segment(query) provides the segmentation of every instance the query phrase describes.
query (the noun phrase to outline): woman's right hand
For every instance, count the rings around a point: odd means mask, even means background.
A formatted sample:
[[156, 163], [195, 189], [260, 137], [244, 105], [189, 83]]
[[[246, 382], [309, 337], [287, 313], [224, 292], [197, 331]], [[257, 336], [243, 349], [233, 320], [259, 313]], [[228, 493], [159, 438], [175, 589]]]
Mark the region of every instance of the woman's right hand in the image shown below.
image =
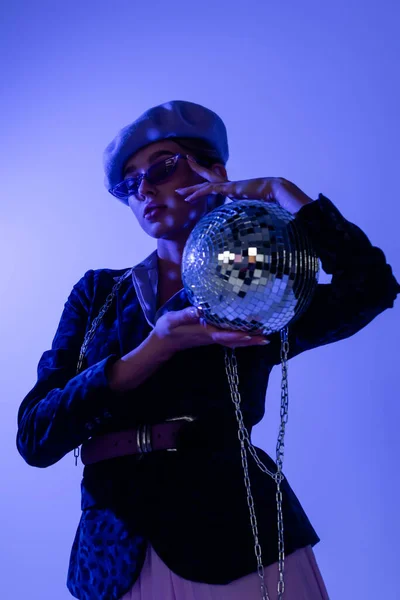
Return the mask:
[[167, 312], [159, 318], [152, 333], [161, 343], [167, 351], [169, 353], [173, 354], [177, 351], [199, 346], [204, 346], [213, 344], [217, 344], [231, 348], [238, 347], [244, 347], [258, 345], [265, 345], [270, 342], [263, 336], [259, 335], [249, 335], [245, 332], [239, 331], [225, 330], [206, 323], [194, 306], [178, 311]]
[[159, 367], [167, 361], [178, 351], [194, 347], [215, 344], [219, 344], [230, 348], [251, 346], [269, 343], [263, 336], [248, 336], [245, 332], [224, 330], [205, 323], [193, 306], [179, 311], [174, 311], [166, 313], [160, 317], [150, 335], [137, 347], [111, 365], [110, 369], [107, 375], [110, 388], [116, 391], [125, 391], [134, 389], [140, 385], [156, 372]]

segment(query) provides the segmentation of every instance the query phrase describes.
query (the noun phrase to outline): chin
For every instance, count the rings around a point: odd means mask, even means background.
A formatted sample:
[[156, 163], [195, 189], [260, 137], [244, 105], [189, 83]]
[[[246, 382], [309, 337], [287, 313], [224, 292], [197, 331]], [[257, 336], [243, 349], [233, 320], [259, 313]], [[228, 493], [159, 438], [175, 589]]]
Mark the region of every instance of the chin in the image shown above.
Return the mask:
[[147, 229], [144, 230], [147, 235], [154, 239], [160, 239], [171, 240], [171, 241], [179, 237], [179, 233], [175, 231], [169, 230], [167, 228], [159, 226], [160, 227], [156, 227], [149, 229], [151, 230]]
[[172, 241], [180, 241], [184, 238], [187, 238], [194, 227], [198, 221], [198, 219], [195, 221], [190, 221], [185, 223], [175, 224], [175, 226], [168, 225], [162, 222], [158, 222], [154, 223], [152, 227], [143, 228], [146, 234], [155, 239], [162, 239]]

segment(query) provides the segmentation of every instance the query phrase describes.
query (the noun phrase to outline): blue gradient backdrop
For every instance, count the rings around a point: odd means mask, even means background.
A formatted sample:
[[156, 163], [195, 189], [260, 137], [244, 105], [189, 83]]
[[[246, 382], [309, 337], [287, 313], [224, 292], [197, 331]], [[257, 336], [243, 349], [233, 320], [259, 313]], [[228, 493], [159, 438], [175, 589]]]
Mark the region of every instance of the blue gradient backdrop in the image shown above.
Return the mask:
[[[45, 470], [27, 467], [15, 449], [16, 415], [19, 403], [35, 382], [37, 361], [51, 343], [64, 303], [72, 287], [88, 268], [127, 268], [144, 257], [156, 246], [142, 234], [129, 210], [105, 192], [100, 155], [117, 130], [151, 106], [176, 98], [200, 102], [219, 113], [228, 127], [231, 155], [228, 165], [231, 180], [271, 175], [288, 178], [314, 198], [322, 191], [384, 251], [398, 278], [400, 274], [399, 205], [400, 8], [396, 0], [367, 1], [341, 0], [325, 4], [314, 0], [273, 3], [269, 0], [198, 2], [73, 0], [67, 3], [39, 0], [2, 2], [0, 19], [1, 221], [0, 245], [1, 259], [1, 382], [0, 455], [1, 459], [0, 536], [1, 596], [7, 600], [66, 600], [70, 597], [65, 585], [69, 554], [80, 513], [80, 479], [83, 466], [75, 467], [72, 454]], [[286, 473], [323, 542], [314, 549], [332, 600], [400, 599], [398, 565], [399, 354], [399, 308], [398, 304], [352, 338], [305, 354], [290, 362], [290, 414], [287, 438]], [[273, 455], [278, 427], [280, 371], [275, 370], [268, 393], [266, 418], [255, 430], [254, 441]]]

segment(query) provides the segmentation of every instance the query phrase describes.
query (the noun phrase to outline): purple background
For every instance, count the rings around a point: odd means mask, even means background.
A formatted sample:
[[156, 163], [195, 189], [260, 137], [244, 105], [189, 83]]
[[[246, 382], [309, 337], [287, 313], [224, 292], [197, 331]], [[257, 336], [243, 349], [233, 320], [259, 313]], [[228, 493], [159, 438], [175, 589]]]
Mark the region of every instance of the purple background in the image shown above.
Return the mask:
[[[101, 151], [119, 129], [151, 106], [177, 98], [199, 102], [218, 112], [227, 124], [231, 153], [228, 169], [230, 180], [279, 175], [292, 181], [313, 198], [323, 192], [384, 251], [398, 278], [400, 274], [399, 241], [399, 114], [400, 10], [397, 1], [383, 0], [379, 3], [345, 0], [328, 3], [289, 0], [282, 4], [257, 0], [204, 2], [71, 1], [15, 0], [0, 8], [1, 106], [1, 357], [1, 416], [0, 447], [2, 482], [0, 520], [1, 597], [11, 600], [68, 600], [65, 582], [69, 554], [80, 513], [80, 479], [83, 466], [75, 467], [72, 453], [47, 470], [29, 468], [15, 449], [16, 415], [19, 403], [35, 382], [37, 361], [51, 343], [64, 303], [74, 283], [90, 268], [124, 268], [137, 263], [156, 246], [142, 234], [128, 209], [110, 196], [103, 186]], [[399, 312], [397, 304], [353, 338], [305, 354], [290, 362], [290, 414], [287, 437], [285, 471], [323, 542], [314, 549], [332, 600], [398, 598], [398, 454], [399, 389], [398, 360]], [[278, 421], [280, 372], [278, 368], [272, 376], [265, 419], [256, 429], [253, 441], [274, 455]]]

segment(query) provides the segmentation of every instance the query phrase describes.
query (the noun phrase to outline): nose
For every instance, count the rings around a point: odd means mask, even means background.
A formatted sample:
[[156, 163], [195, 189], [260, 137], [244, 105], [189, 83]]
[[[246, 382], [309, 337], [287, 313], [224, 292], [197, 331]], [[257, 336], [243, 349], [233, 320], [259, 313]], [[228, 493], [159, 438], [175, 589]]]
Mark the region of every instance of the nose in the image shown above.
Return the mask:
[[145, 199], [149, 194], [149, 193], [153, 195], [155, 194], [154, 187], [147, 180], [144, 176], [143, 176], [140, 183], [138, 187], [138, 191], [137, 193], [140, 200], [145, 200]]

